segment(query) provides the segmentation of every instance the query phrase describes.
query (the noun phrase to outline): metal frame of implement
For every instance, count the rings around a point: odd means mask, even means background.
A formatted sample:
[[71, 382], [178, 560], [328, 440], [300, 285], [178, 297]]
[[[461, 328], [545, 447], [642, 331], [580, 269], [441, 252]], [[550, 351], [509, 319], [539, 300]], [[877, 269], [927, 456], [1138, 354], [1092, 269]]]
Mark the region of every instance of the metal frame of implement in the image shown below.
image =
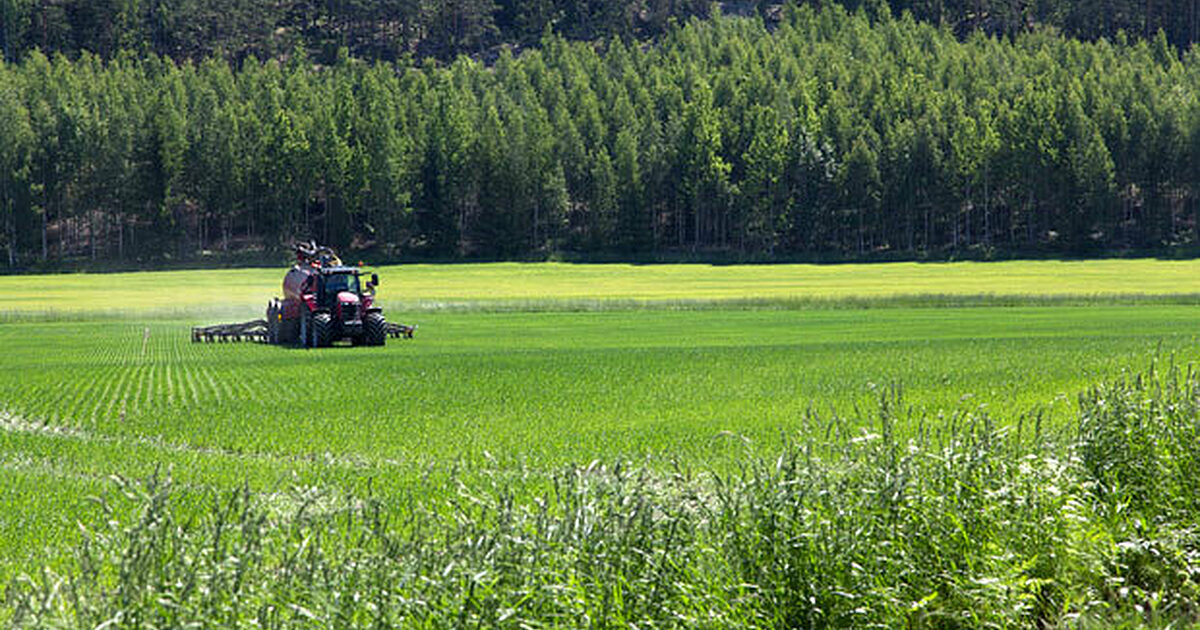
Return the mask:
[[268, 341], [267, 336], [267, 321], [263, 319], [240, 323], [192, 327], [192, 342], [230, 342], [253, 341], [264, 343]]
[[[252, 342], [265, 343], [269, 342], [267, 321], [260, 319], [241, 323], [192, 327], [192, 341], [212, 343], [217, 342]], [[388, 322], [385, 331], [390, 337], [412, 339], [416, 330], [416, 326], [411, 326]]]

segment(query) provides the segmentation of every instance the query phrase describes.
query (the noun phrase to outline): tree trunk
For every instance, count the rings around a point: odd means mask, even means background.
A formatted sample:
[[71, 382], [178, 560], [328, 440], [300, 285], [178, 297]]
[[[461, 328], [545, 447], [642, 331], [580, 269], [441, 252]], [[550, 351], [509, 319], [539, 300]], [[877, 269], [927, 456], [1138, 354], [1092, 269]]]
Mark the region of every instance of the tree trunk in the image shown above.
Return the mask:
[[865, 228], [864, 221], [865, 209], [861, 208], [856, 211], [857, 217], [857, 253], [860, 257], [864, 253], [865, 245]]
[[951, 214], [952, 230], [952, 247], [956, 252], [959, 248], [959, 235], [958, 212], [954, 212]]
[[8, 236], [7, 240], [8, 262], [8, 266], [11, 268], [15, 266], [15, 250], [16, 234], [14, 213], [15, 209], [11, 203], [7, 215], [7, 230]]
[[907, 240], [907, 249], [910, 253], [914, 251], [914, 230], [911, 204], [906, 204], [905, 213]]
[[1031, 189], [1026, 207], [1026, 214], [1025, 218], [1026, 226], [1026, 246], [1035, 241], [1034, 238], [1036, 214], [1036, 205], [1033, 191]]
[[924, 245], [926, 250], [928, 251], [932, 249], [931, 240], [931, 222], [930, 213], [931, 211], [929, 203], [926, 201], [924, 215]]
[[990, 204], [989, 181], [989, 173], [986, 167], [984, 170], [984, 229], [983, 242], [990, 246]]
[[3, 186], [0, 190], [0, 206], [6, 210], [5, 215], [5, 231], [7, 244], [8, 260], [8, 265], [10, 268], [14, 266], [14, 254], [13, 250], [15, 238], [14, 221], [13, 215], [15, 210], [14, 205], [9, 201], [8, 194], [8, 181], [6, 177], [2, 180]]

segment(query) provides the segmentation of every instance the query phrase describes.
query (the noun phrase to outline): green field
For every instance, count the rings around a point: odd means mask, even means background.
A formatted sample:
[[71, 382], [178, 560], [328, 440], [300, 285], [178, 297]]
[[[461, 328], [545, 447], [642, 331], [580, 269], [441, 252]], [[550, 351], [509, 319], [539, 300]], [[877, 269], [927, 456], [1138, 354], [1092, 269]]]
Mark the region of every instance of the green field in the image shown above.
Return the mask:
[[[1165, 363], [1186, 364], [1199, 356], [1200, 307], [1141, 299], [1146, 296], [1200, 293], [1200, 265], [1192, 262], [1105, 261], [1101, 262], [771, 267], [502, 265], [387, 267], [381, 295], [392, 320], [420, 324], [417, 338], [380, 349], [343, 347], [312, 351], [247, 344], [192, 344], [187, 329], [214, 314], [251, 314], [279, 284], [279, 269], [0, 278], [0, 296], [8, 322], [0, 326], [5, 366], [0, 381], [0, 576], [6, 582], [46, 566], [69, 573], [81, 529], [100, 527], [106, 518], [92, 497], [121, 487], [112, 477], [170, 476], [185, 507], [244, 486], [268, 503], [302, 490], [334, 496], [370, 496], [400, 523], [422, 501], [437, 501], [448, 484], [486, 484], [504, 477], [506, 492], [537, 498], [563, 469], [624, 463], [653, 475], [682, 470], [730, 476], [797, 446], [850, 444], [879, 430], [881, 399], [904, 410], [887, 420], [889, 442], [959, 448], [951, 437], [967, 425], [999, 427], [1013, 461], [1040, 452], [1066, 460], [1080, 412], [1079, 394], [1096, 384]], [[907, 296], [984, 296], [967, 307], [916, 298], [822, 306], [818, 301]], [[52, 321], [38, 322], [35, 314], [61, 308]], [[791, 625], [798, 618], [787, 616], [758, 625]], [[1079, 603], [1055, 601], [1069, 615]], [[1004, 295], [1030, 301], [1005, 306]]]
[[[791, 306], [801, 308], [853, 302], [916, 301], [914, 297], [1039, 300], [1169, 297], [1191, 299], [1200, 294], [1200, 261], [1102, 260], [1073, 262], [1035, 261], [985, 263], [903, 263], [881, 264], [717, 266], [703, 265], [624, 265], [516, 264], [407, 265], [381, 268], [381, 300], [392, 308], [418, 310], [477, 309], [508, 310], [560, 308], [619, 309], [637, 306], [682, 307], [742, 302], [736, 306]], [[260, 314], [267, 299], [280, 292], [280, 269], [243, 269], [239, 270], [60, 275], [56, 276], [0, 276], [0, 294], [4, 299], [0, 317], [125, 317], [129, 316], [186, 319], [212, 315], [252, 316]]]

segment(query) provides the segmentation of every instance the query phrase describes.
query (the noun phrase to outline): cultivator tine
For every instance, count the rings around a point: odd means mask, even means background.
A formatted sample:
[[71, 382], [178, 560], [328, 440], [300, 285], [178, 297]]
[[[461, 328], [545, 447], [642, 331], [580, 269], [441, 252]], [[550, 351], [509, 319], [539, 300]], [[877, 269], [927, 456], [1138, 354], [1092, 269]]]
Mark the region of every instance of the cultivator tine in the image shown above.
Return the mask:
[[387, 323], [385, 329], [387, 334], [393, 338], [401, 338], [412, 339], [416, 330], [417, 326], [410, 326], [402, 324], [391, 323]]
[[251, 341], [264, 343], [268, 340], [267, 325], [266, 320], [254, 320], [248, 322], [196, 327], [192, 328], [192, 338], [193, 342], [221, 343]]

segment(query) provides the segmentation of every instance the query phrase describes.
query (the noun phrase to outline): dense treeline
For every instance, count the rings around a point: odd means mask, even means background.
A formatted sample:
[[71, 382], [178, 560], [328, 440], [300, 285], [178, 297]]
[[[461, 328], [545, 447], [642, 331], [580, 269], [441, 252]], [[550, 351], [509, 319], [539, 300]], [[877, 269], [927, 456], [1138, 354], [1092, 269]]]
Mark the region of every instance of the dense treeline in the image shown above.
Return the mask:
[[540, 47], [485, 65], [461, 56], [451, 64], [369, 64], [346, 57], [322, 67], [296, 53], [285, 63], [248, 59], [237, 69], [220, 60], [178, 64], [162, 57], [48, 58], [36, 52], [19, 64], [0, 65], [0, 240], [11, 266], [72, 257], [119, 259], [193, 256], [205, 249], [276, 248], [293, 237], [310, 235], [340, 247], [372, 248], [383, 255], [517, 257], [567, 251], [595, 254], [690, 252], [776, 257], [925, 256], [951, 252], [1030, 251], [1077, 253], [1196, 244], [1200, 206], [1200, 50], [1180, 56], [1161, 35], [1150, 41], [1085, 43], [1041, 32], [1001, 40], [976, 34], [962, 42], [951, 31], [915, 21], [802, 7], [786, 11], [771, 33], [756, 19], [719, 18], [670, 29], [656, 46], [628, 46], [617, 37], [601, 48], [548, 35]]
[[[673, 20], [709, 14], [714, 8], [731, 13], [759, 13], [773, 20], [778, 14], [779, 0], [735, 0], [713, 3], [709, 0], [279, 0], [265, 3], [260, 0], [0, 0], [0, 51], [10, 61], [37, 47], [49, 56], [58, 51], [73, 57], [86, 50], [107, 58], [124, 49], [196, 61], [215, 54], [239, 61], [250, 54], [262, 58], [286, 55], [300, 45], [317, 61], [332, 61], [339, 47], [347, 47], [353, 57], [392, 61], [407, 55], [432, 55], [448, 60], [459, 53], [476, 54], [495, 50], [499, 44], [535, 45], [548, 28], [569, 39], [628, 38], [660, 34]], [[862, 8], [878, 13], [886, 7], [896, 16], [908, 11], [919, 19], [951, 27], [962, 36], [979, 28], [991, 34], [1017, 34], [1038, 25], [1054, 26], [1069, 36], [1082, 38], [1151, 37], [1161, 29], [1170, 43], [1183, 50], [1200, 37], [1200, 4], [1195, 0], [806, 0], [815, 5], [839, 3], [852, 11]]]
[[[1172, 44], [1180, 48], [1186, 48], [1200, 39], [1200, 5], [1194, 0], [886, 0], [897, 16], [903, 11], [911, 11], [918, 18], [952, 26], [962, 36], [976, 29], [1012, 35], [1038, 25], [1051, 26], [1070, 36], [1084, 39], [1115, 38], [1123, 31], [1127, 37], [1152, 37], [1161, 29]], [[872, 0], [840, 0], [849, 8], [873, 5]]]
[[339, 47], [347, 47], [354, 57], [391, 61], [407, 55], [433, 55], [447, 60], [460, 53], [477, 54], [501, 44], [536, 44], [548, 27], [570, 38], [591, 39], [616, 35], [627, 37], [661, 34], [671, 20], [709, 14], [711, 0], [283, 0], [267, 2], [260, 0], [0, 0], [0, 47], [9, 61], [20, 58], [24, 52], [38, 48], [48, 55], [58, 51], [73, 57], [86, 50], [107, 58], [124, 49], [182, 59], [201, 59], [215, 54], [238, 60], [250, 54], [263, 58], [289, 54], [296, 47], [305, 47], [316, 61], [331, 61]]

